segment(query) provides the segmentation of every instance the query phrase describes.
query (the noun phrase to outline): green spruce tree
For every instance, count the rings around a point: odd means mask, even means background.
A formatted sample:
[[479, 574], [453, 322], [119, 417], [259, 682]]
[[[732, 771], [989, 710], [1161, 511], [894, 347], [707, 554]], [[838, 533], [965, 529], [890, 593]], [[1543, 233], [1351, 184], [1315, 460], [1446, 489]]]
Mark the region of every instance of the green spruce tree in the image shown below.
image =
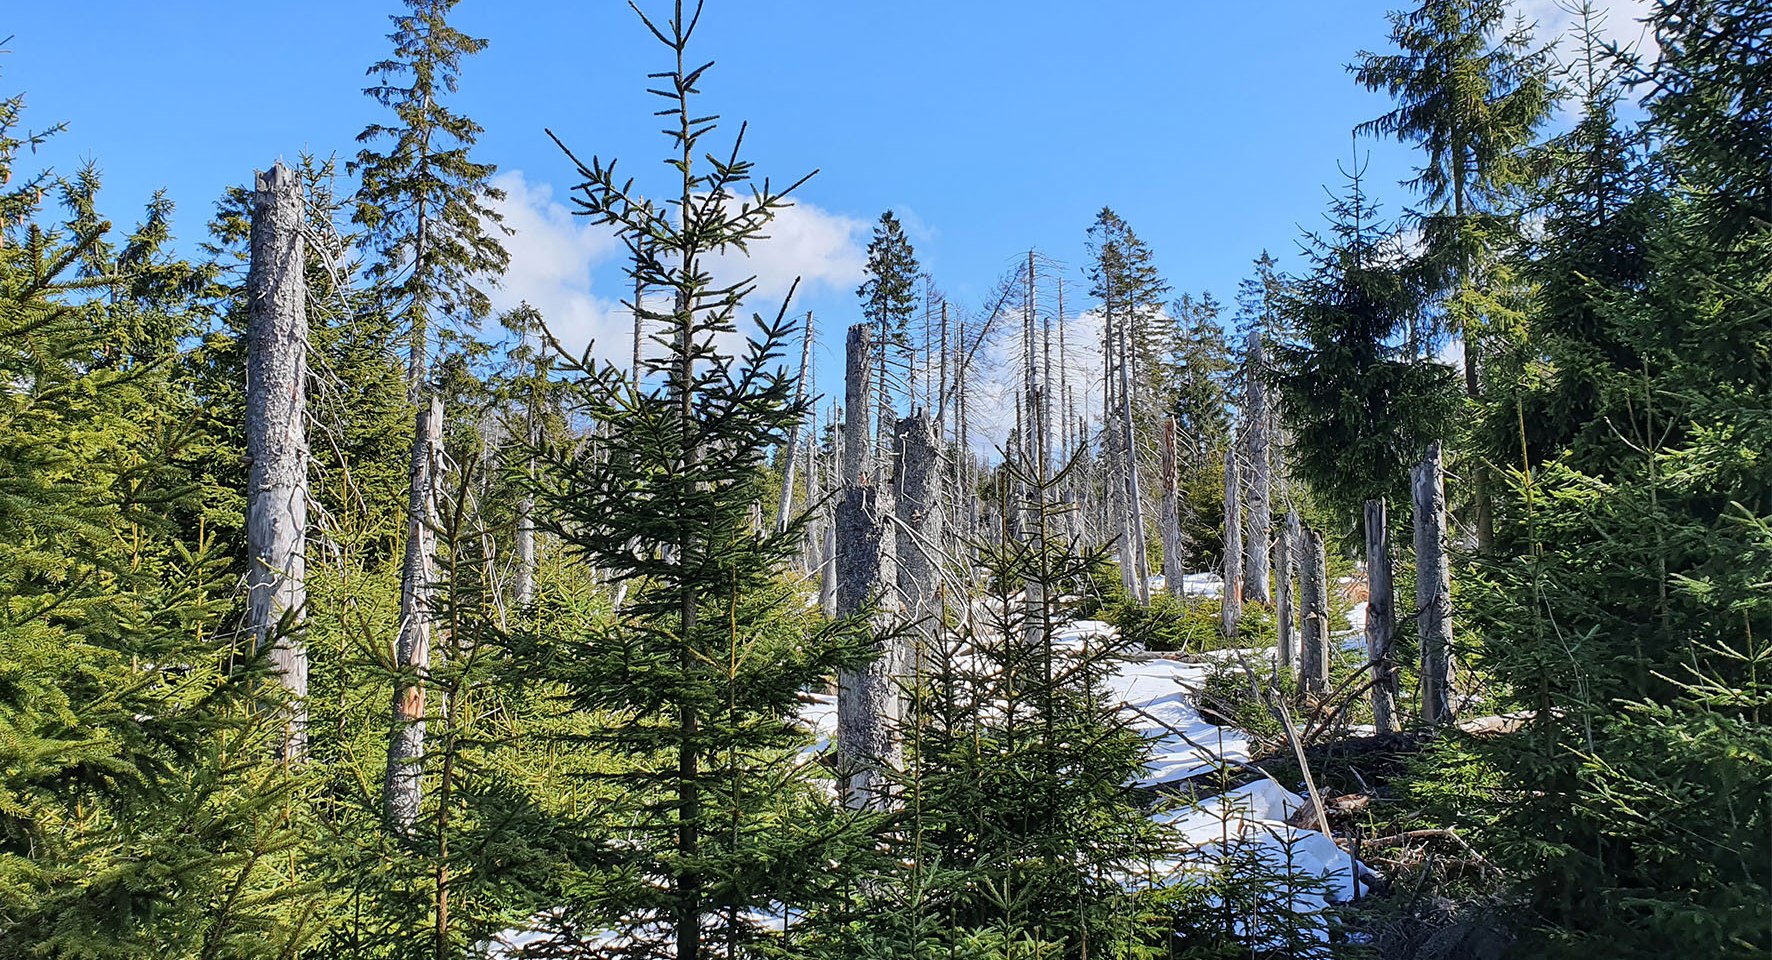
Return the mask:
[[636, 956], [740, 956], [768, 932], [755, 913], [778, 903], [802, 912], [834, 896], [861, 835], [856, 815], [837, 806], [802, 752], [809, 738], [795, 720], [801, 691], [867, 659], [860, 623], [812, 624], [785, 566], [803, 536], [804, 516], [780, 529], [755, 522], [752, 511], [768, 487], [768, 457], [805, 413], [781, 360], [794, 335], [784, 303], [774, 322], [760, 319], [739, 356], [726, 351], [755, 280], [717, 281], [709, 272], [716, 254], [759, 241], [792, 192], [755, 179], [738, 146], [708, 162], [701, 159], [716, 122], [694, 106], [706, 69], [686, 59], [699, 9], [678, 2], [667, 19], [641, 18], [673, 60], [659, 78], [674, 182], [664, 202], [641, 200], [605, 161], [577, 162], [579, 211], [612, 228], [630, 252], [630, 269], [647, 290], [668, 292], [671, 311], [661, 316], [659, 382], [642, 389], [615, 366], [582, 361], [572, 366], [584, 413], [599, 423], [598, 445], [548, 444], [543, 451], [537, 516], [567, 552], [630, 587], [615, 616], [586, 626], [567, 622], [540, 631], [545, 664], [573, 707], [607, 719], [603, 725], [567, 740], [600, 744], [617, 759], [605, 775], [623, 788], [598, 868], [573, 885], [555, 929], [556, 940], [584, 942], [587, 933]]
[[484, 49], [487, 41], [461, 33], [446, 21], [458, 0], [407, 0], [408, 13], [392, 16], [394, 54], [368, 70], [379, 82], [364, 92], [395, 115], [391, 122], [370, 124], [357, 138], [364, 145], [353, 165], [362, 178], [355, 217], [376, 257], [368, 269], [406, 339], [408, 395], [417, 423], [409, 459], [401, 610], [396, 645], [396, 679], [384, 790], [387, 819], [396, 830], [408, 830], [419, 816], [424, 774], [425, 679], [431, 644], [428, 599], [436, 564], [434, 536], [441, 424], [433, 423], [436, 394], [431, 369], [434, 345], [454, 330], [477, 324], [491, 309], [483, 286], [503, 272], [509, 258], [498, 238], [502, 216], [490, 205], [504, 195], [489, 183], [496, 167], [473, 159], [470, 152], [482, 129], [470, 119], [447, 108], [442, 98], [457, 91], [463, 59]]

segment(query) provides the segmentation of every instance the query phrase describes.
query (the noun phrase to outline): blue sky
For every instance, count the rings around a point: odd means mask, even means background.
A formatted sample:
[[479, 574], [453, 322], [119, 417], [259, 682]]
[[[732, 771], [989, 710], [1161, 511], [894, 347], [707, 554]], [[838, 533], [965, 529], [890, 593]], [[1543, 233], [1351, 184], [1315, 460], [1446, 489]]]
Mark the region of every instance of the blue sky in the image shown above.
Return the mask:
[[[857, 317], [853, 290], [869, 225], [887, 207], [905, 218], [922, 263], [955, 303], [972, 309], [1030, 246], [1067, 265], [1070, 311], [1083, 308], [1085, 229], [1102, 205], [1114, 207], [1154, 249], [1159, 267], [1177, 291], [1209, 290], [1226, 302], [1262, 248], [1295, 267], [1301, 228], [1319, 228], [1327, 194], [1355, 151], [1350, 128], [1388, 109], [1384, 97], [1356, 88], [1345, 68], [1359, 50], [1386, 47], [1385, 1], [1281, 0], [1260, 4], [1107, 0], [1085, 3], [1050, 0], [710, 0], [696, 49], [717, 64], [704, 81], [707, 107], [726, 116], [725, 135], [749, 119], [748, 153], [761, 172], [783, 180], [819, 168], [773, 251], [758, 253], [766, 293], [782, 289], [789, 272], [807, 275], [801, 307], [816, 310], [827, 346]], [[219, 192], [282, 156], [355, 152], [354, 136], [382, 112], [361, 93], [366, 65], [386, 55], [392, 0], [321, 0], [279, 5], [237, 2], [87, 0], [74, 4], [17, 4], [0, 16], [0, 37], [14, 35], [0, 64], [0, 89], [27, 92], [29, 122], [70, 124], [42, 158], [64, 172], [91, 158], [106, 175], [106, 213], [127, 222], [156, 187], [170, 192], [182, 241], [196, 240]], [[478, 156], [499, 166], [512, 195], [514, 273], [501, 300], [531, 299], [581, 338], [599, 330], [610, 355], [626, 353], [610, 331], [625, 328], [613, 305], [623, 292], [612, 242], [564, 213], [573, 171], [542, 131], [550, 127], [577, 152], [621, 157], [634, 175], [663, 177], [664, 146], [643, 77], [664, 66], [663, 52], [620, 0], [462, 0], [455, 22], [492, 45], [467, 63], [456, 106], [486, 127]], [[1409, 200], [1395, 185], [1415, 159], [1396, 143], [1361, 141], [1373, 192], [1393, 217]], [[1613, 33], [1633, 35], [1641, 0], [1614, 0]], [[1528, 16], [1556, 19], [1552, 0], [1520, 0]]]

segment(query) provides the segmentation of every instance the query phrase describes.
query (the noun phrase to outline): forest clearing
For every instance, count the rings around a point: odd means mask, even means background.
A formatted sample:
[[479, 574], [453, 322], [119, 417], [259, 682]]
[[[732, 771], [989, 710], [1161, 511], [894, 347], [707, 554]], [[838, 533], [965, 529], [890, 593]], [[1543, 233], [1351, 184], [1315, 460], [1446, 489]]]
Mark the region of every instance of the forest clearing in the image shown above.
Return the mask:
[[[633, 0], [606, 46], [646, 50], [644, 141], [548, 126], [548, 155], [574, 186], [561, 198], [505, 173], [460, 104], [489, 38], [460, 26], [474, 0], [389, 0], [391, 30], [362, 90], [378, 119], [322, 152], [275, 115], [290, 151], [218, 184], [204, 234], [179, 237], [166, 190], [128, 227], [108, 219], [96, 162], [65, 170], [45, 162], [78, 119], [29, 115], [25, 95], [0, 91], [0, 959], [907, 958], [911, 960], [1697, 958], [1772, 957], [1772, 33], [1772, 6], [1758, 0], [1420, 0], [1336, 61], [1385, 110], [1357, 124], [1318, 228], [1274, 236], [1297, 260], [1256, 255], [1232, 305], [1173, 286], [1133, 207], [1090, 202], [1083, 262], [1017, 245], [997, 277], [943, 281], [918, 257], [944, 240], [904, 204], [860, 224], [852, 274], [807, 251], [813, 168], [755, 164], [746, 103], [717, 99], [725, 58], [750, 63], [743, 91], [778, 69], [697, 33], [737, 1]], [[538, 276], [559, 276], [589, 314], [520, 296]], [[1380, 184], [1362, 143], [1406, 151], [1409, 175]], [[1375, 197], [1395, 187], [1408, 205], [1391, 217]], [[592, 295], [585, 250], [608, 264]], [[155, 169], [149, 148], [109, 163]]]

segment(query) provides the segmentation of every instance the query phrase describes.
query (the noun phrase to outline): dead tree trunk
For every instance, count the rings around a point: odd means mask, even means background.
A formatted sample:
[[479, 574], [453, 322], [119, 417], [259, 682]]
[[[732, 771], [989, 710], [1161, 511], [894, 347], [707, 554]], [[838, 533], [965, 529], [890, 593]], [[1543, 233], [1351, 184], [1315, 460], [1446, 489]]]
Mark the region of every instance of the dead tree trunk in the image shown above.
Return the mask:
[[1133, 595], [1144, 606], [1149, 604], [1148, 573], [1132, 398], [1132, 353], [1127, 321], [1123, 319], [1118, 326], [1120, 399], [1126, 506], [1126, 539], [1129, 547], [1134, 586]]
[[1447, 550], [1447, 512], [1441, 442], [1430, 443], [1425, 460], [1413, 470], [1414, 530], [1417, 591], [1417, 621], [1422, 660], [1422, 717], [1429, 724], [1438, 725], [1452, 722], [1456, 718], [1452, 696], [1454, 676], [1450, 598], [1451, 581]]
[[425, 745], [426, 687], [431, 648], [432, 595], [435, 578], [435, 493], [443, 414], [442, 397], [424, 387], [425, 402], [416, 417], [414, 447], [409, 472], [409, 499], [399, 627], [394, 653], [396, 676], [393, 704], [394, 729], [390, 738], [384, 785], [384, 804], [387, 820], [399, 833], [408, 833], [417, 820], [422, 792], [422, 770]]
[[1233, 429], [1231, 440], [1226, 449], [1224, 475], [1223, 576], [1221, 610], [1221, 632], [1227, 638], [1235, 637], [1242, 609], [1243, 583], [1240, 507], [1241, 488], [1237, 458], [1236, 436]]
[[1324, 540], [1319, 532], [1305, 527], [1303, 539], [1304, 546], [1300, 582], [1303, 593], [1301, 671], [1304, 692], [1319, 696], [1327, 694], [1330, 659], [1328, 586]]
[[[540, 385], [532, 380], [525, 406], [525, 484], [517, 500], [516, 531], [517, 568], [515, 572], [514, 594], [518, 610], [527, 610], [533, 605], [537, 566], [535, 512], [535, 498], [531, 488], [535, 481], [537, 465], [534, 451], [538, 444], [540, 432], [540, 415], [537, 397]], [[538, 361], [531, 375], [538, 380], [542, 375], [542, 364]]]
[[[801, 416], [795, 420], [789, 432], [782, 454], [784, 468], [776, 529], [777, 533], [785, 532], [790, 521], [795, 473], [795, 453], [805, 417]], [[802, 353], [799, 376], [796, 381], [793, 404], [797, 409], [804, 401], [807, 379], [810, 375], [810, 352], [812, 344], [813, 315], [808, 311], [802, 338]]]
[[1395, 628], [1394, 597], [1386, 502], [1379, 499], [1365, 501], [1364, 512], [1368, 589], [1365, 634], [1373, 683], [1371, 693], [1375, 731], [1380, 735], [1397, 732], [1396, 704], [1397, 698], [1395, 667], [1391, 653]]
[[1173, 597], [1183, 596], [1184, 572], [1181, 561], [1182, 544], [1180, 530], [1176, 422], [1172, 415], [1164, 420], [1162, 485], [1163, 501], [1161, 523], [1162, 527], [1163, 569], [1166, 590]]
[[1246, 359], [1246, 459], [1248, 500], [1245, 513], [1244, 572], [1247, 582], [1246, 597], [1260, 603], [1270, 603], [1271, 486], [1270, 423], [1265, 376], [1265, 354], [1260, 331], [1250, 331]]
[[1276, 540], [1275, 593], [1277, 637], [1276, 672], [1295, 670], [1298, 665], [1298, 636], [1294, 625], [1296, 604], [1293, 583], [1300, 526], [1296, 512], [1288, 511], [1285, 517], [1284, 526]]
[[[872, 418], [875, 412], [870, 389], [874, 371], [869, 353], [872, 341], [868, 324], [850, 326], [848, 334], [842, 489], [836, 508], [836, 604], [838, 616], [851, 616], [873, 608], [882, 618], [889, 617], [895, 583], [888, 489], [879, 482], [872, 452]], [[895, 652], [881, 645], [874, 660], [862, 668], [842, 671], [838, 679], [838, 750], [840, 789], [845, 803], [854, 808], [883, 806], [886, 783], [883, 771], [893, 758], [892, 729], [897, 696], [893, 680]]]
[[944, 516], [941, 501], [938, 437], [928, 413], [920, 411], [898, 421], [898, 458], [895, 473], [896, 549], [896, 580], [900, 603], [908, 621], [913, 623], [918, 641], [917, 649], [899, 665], [899, 673], [906, 674], [928, 662], [940, 616], [941, 552], [943, 548]]
[[308, 448], [305, 436], [307, 320], [302, 198], [299, 177], [279, 162], [255, 178], [250, 241], [246, 445], [249, 464], [247, 515], [248, 553], [248, 625], [258, 649], [270, 644], [270, 661], [287, 698], [279, 756], [288, 761], [304, 760], [307, 748], [308, 657], [303, 633], [308, 489]]

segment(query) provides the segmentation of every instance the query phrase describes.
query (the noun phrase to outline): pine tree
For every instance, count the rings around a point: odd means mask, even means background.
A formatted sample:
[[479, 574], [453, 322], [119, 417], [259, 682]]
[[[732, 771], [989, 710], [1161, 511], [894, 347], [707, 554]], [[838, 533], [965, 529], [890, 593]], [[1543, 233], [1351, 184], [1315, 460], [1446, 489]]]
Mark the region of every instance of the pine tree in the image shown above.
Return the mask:
[[1278, 347], [1279, 382], [1291, 431], [1293, 471], [1352, 530], [1365, 500], [1386, 497], [1401, 503], [1408, 489], [1409, 470], [1429, 441], [1443, 436], [1451, 414], [1450, 372], [1443, 364], [1413, 359], [1400, 336], [1422, 301], [1406, 270], [1397, 232], [1377, 220], [1356, 173], [1350, 179], [1350, 191], [1331, 205], [1331, 235], [1313, 239], [1311, 272], [1296, 283], [1286, 305], [1298, 339]]
[[[1523, 160], [1535, 130], [1548, 118], [1553, 98], [1546, 52], [1533, 47], [1528, 28], [1519, 22], [1505, 29], [1509, 6], [1502, 0], [1426, 0], [1414, 11], [1390, 13], [1391, 39], [1400, 52], [1391, 54], [1360, 53], [1358, 64], [1350, 67], [1360, 85], [1389, 93], [1398, 103], [1394, 110], [1357, 128], [1359, 132], [1390, 136], [1422, 148], [1426, 161], [1408, 185], [1420, 193], [1428, 206], [1416, 215], [1424, 250], [1422, 264], [1429, 292], [1444, 295], [1446, 322], [1463, 341], [1466, 395], [1473, 400], [1481, 399], [1492, 299], [1502, 285], [1489, 270], [1497, 254], [1516, 242], [1520, 232], [1508, 194], [1524, 177]], [[1485, 466], [1472, 464], [1474, 519], [1479, 546], [1486, 547], [1491, 538]], [[1411, 357], [1426, 353], [1435, 337], [1411, 324], [1408, 335]]]
[[863, 318], [874, 326], [877, 378], [874, 388], [878, 414], [875, 451], [889, 449], [896, 421], [893, 399], [899, 382], [892, 375], [895, 370], [909, 370], [912, 352], [911, 321], [917, 305], [916, 283], [921, 271], [913, 249], [893, 211], [882, 212], [868, 247], [864, 274], [866, 278], [856, 291], [861, 299]]
[[604, 867], [586, 878], [563, 908], [567, 928], [614, 931], [619, 941], [640, 956], [735, 956], [762, 933], [751, 911], [775, 903], [808, 910], [831, 896], [857, 836], [855, 816], [832, 803], [801, 755], [807, 737], [795, 722], [799, 692], [865, 660], [868, 646], [853, 623], [809, 624], [786, 566], [803, 534], [803, 515], [781, 530], [753, 522], [753, 507], [766, 490], [769, 456], [806, 412], [780, 359], [793, 337], [792, 323], [760, 320], [741, 356], [725, 354], [716, 344], [734, 332], [754, 281], [718, 282], [708, 273], [711, 256], [758, 241], [792, 192], [752, 178], [752, 165], [738, 156], [743, 132], [723, 159], [699, 160], [715, 121], [693, 106], [706, 70], [686, 60], [698, 11], [676, 3], [668, 20], [641, 19], [674, 59], [659, 83], [677, 179], [667, 202], [641, 200], [605, 161], [578, 162], [580, 212], [611, 227], [629, 250], [631, 269], [648, 290], [667, 292], [673, 305], [660, 336], [662, 382], [641, 391], [614, 365], [577, 364], [585, 411], [601, 425], [597, 450], [551, 443], [541, 451], [540, 523], [567, 551], [633, 585], [620, 616], [585, 627], [569, 622], [541, 635], [552, 673], [573, 706], [606, 717], [608, 724], [584, 734], [617, 757], [609, 776], [622, 786], [619, 832], [599, 853]]
[[1158, 899], [1138, 882], [1139, 871], [1161, 852], [1164, 839], [1129, 785], [1143, 776], [1147, 747], [1142, 734], [1110, 698], [1106, 681], [1128, 655], [1128, 642], [1116, 636], [1068, 638], [1062, 634], [1072, 614], [1060, 598], [1080, 594], [1106, 556], [1061, 535], [1056, 483], [1026, 461], [1017, 460], [1001, 489], [1031, 491], [1029, 504], [1002, 503], [1002, 514], [1028, 517], [1025, 537], [981, 539], [968, 548], [984, 574], [985, 596], [974, 614], [937, 630], [900, 731], [907, 755], [898, 790], [905, 808], [893, 832], [883, 874], [864, 884], [846, 916], [859, 919], [817, 941], [812, 949], [831, 956], [1137, 957], [1163, 943], [1167, 929]]
[[453, 29], [445, 19], [459, 0], [407, 0], [408, 13], [392, 16], [394, 55], [368, 69], [379, 82], [364, 92], [394, 113], [395, 122], [370, 124], [357, 138], [364, 146], [353, 165], [363, 178], [355, 215], [378, 259], [368, 269], [406, 337], [408, 400], [416, 410], [417, 423], [410, 457], [401, 619], [396, 646], [397, 679], [384, 789], [388, 820], [397, 830], [409, 827], [419, 814], [424, 749], [425, 677], [431, 643], [427, 594], [437, 560], [433, 535], [437, 489], [435, 436], [440, 435], [431, 370], [432, 346], [456, 325], [476, 324], [491, 308], [482, 284], [502, 273], [509, 259], [497, 237], [502, 217], [490, 204], [504, 195], [489, 183], [496, 167], [469, 157], [481, 127], [442, 104], [442, 96], [457, 92], [462, 59], [484, 49], [487, 42]]
[[[156, 957], [170, 955], [236, 956], [298, 950], [307, 935], [287, 898], [301, 891], [275, 867], [296, 842], [291, 779], [270, 761], [277, 723], [262, 707], [274, 695], [263, 660], [227, 629], [226, 557], [177, 521], [199, 515], [198, 487], [180, 465], [194, 432], [174, 369], [178, 338], [197, 320], [154, 283], [203, 271], [158, 254], [168, 208], [157, 201], [148, 222], [117, 251], [104, 242], [111, 225], [95, 213], [96, 178], [68, 182], [69, 227], [45, 226], [40, 204], [44, 189], [58, 182], [45, 172], [0, 191], [0, 378], [7, 386], [0, 407], [0, 956]], [[22, 99], [0, 100], [0, 184], [10, 183], [20, 152], [43, 138], [19, 133]]]
[[1223, 511], [1223, 452], [1229, 440], [1229, 413], [1236, 371], [1220, 320], [1220, 306], [1209, 292], [1197, 298], [1184, 292], [1169, 308], [1179, 331], [1170, 365], [1173, 396], [1171, 409], [1177, 421], [1179, 516], [1183, 544], [1188, 552], [1183, 565], [1192, 570], [1207, 570], [1221, 554]]
[[[1592, 385], [1595, 423], [1575, 424], [1574, 441], [1513, 473], [1497, 537], [1509, 556], [1474, 565], [1463, 601], [1481, 637], [1479, 652], [1528, 719], [1519, 734], [1467, 746], [1485, 765], [1493, 787], [1456, 798], [1451, 813], [1488, 826], [1488, 845], [1513, 872], [1525, 901], [1523, 951], [1545, 957], [1694, 955], [1749, 958], [1772, 950], [1772, 863], [1765, 840], [1772, 821], [1766, 676], [1772, 616], [1762, 589], [1772, 558], [1772, 487], [1756, 464], [1769, 440], [1772, 389], [1767, 312], [1772, 302], [1772, 154], [1760, 120], [1772, 114], [1766, 81], [1772, 14], [1754, 2], [1662, 5], [1652, 19], [1662, 50], [1648, 107], [1660, 178], [1621, 191], [1590, 223], [1593, 235], [1562, 222], [1543, 256], [1551, 270], [1596, 257], [1592, 242], [1618, 242], [1623, 270], [1598, 270], [1573, 299], [1567, 283], [1542, 302], [1534, 319], [1561, 336], [1629, 345], [1622, 355], [1593, 350], [1579, 375]], [[1631, 184], [1597, 162], [1570, 184], [1572, 209], [1595, 202], [1594, 186]]]
[[1103, 324], [1104, 390], [1104, 458], [1108, 467], [1108, 504], [1114, 504], [1110, 526], [1118, 539], [1123, 579], [1130, 595], [1148, 601], [1148, 573], [1141, 474], [1155, 475], [1158, 469], [1139, 438], [1154, 435], [1169, 398], [1161, 375], [1173, 341], [1173, 327], [1161, 313], [1162, 298], [1170, 289], [1155, 268], [1151, 251], [1116, 212], [1104, 207], [1089, 230], [1091, 295], [1098, 299]]

